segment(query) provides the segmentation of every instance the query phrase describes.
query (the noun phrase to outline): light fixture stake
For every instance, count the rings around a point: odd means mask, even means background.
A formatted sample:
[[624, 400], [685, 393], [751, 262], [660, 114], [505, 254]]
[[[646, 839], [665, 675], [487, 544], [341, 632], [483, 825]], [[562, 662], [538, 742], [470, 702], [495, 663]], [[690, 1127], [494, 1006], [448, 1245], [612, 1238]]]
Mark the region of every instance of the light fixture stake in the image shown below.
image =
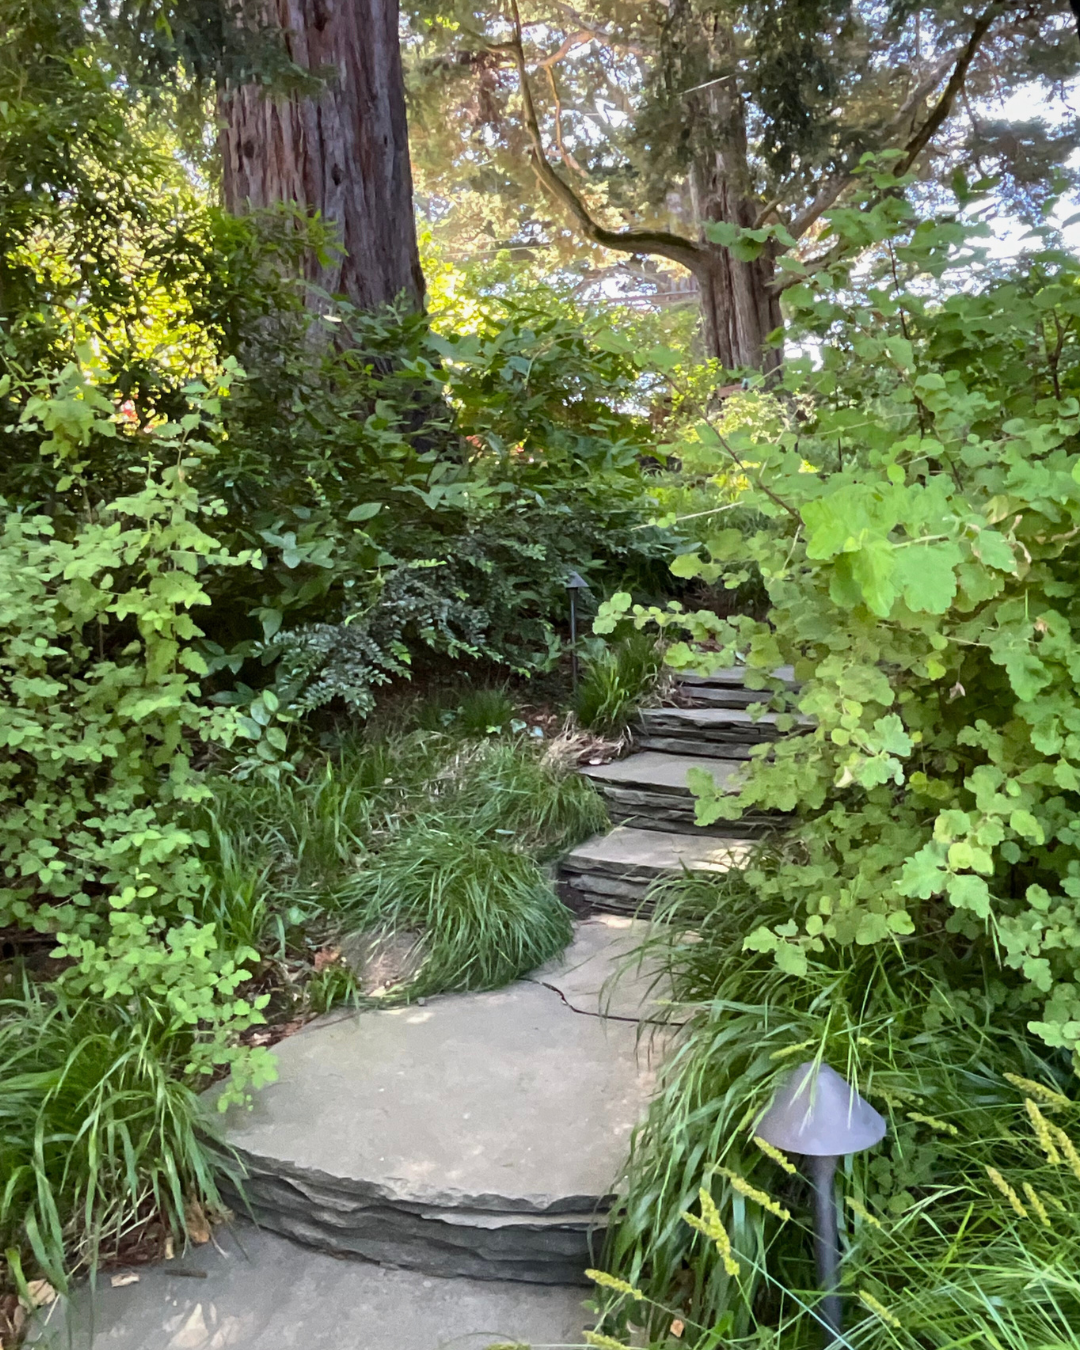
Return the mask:
[[571, 656], [572, 688], [576, 694], [578, 683], [578, 663], [577, 640], [576, 611], [576, 595], [578, 590], [589, 589], [588, 584], [577, 571], [571, 571], [565, 583], [569, 596], [570, 618]]
[[823, 1291], [822, 1320], [836, 1338], [842, 1330], [842, 1300], [838, 1291], [840, 1255], [835, 1175], [839, 1158], [872, 1147], [886, 1135], [886, 1120], [830, 1066], [812, 1061], [800, 1065], [782, 1086], [757, 1126], [758, 1137], [789, 1154], [803, 1155], [814, 1195], [814, 1248], [819, 1284]]

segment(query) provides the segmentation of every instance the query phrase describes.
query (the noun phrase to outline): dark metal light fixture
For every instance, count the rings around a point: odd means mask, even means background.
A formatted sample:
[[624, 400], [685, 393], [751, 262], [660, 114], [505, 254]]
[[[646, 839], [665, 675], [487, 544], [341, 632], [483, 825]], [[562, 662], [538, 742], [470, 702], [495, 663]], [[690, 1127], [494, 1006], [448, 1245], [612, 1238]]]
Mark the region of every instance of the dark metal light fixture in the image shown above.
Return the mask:
[[800, 1065], [782, 1087], [760, 1121], [756, 1132], [765, 1142], [788, 1153], [805, 1157], [814, 1195], [815, 1258], [820, 1286], [824, 1290], [823, 1319], [832, 1332], [840, 1334], [842, 1323], [842, 1301], [837, 1291], [840, 1253], [837, 1206], [834, 1183], [837, 1164], [841, 1157], [868, 1149], [881, 1140], [886, 1132], [886, 1120], [830, 1066], [812, 1061]]
[[578, 684], [578, 665], [576, 611], [576, 595], [579, 590], [586, 590], [590, 588], [586, 580], [576, 571], [571, 570], [564, 584], [569, 594], [570, 616], [571, 650], [572, 685], [575, 692]]

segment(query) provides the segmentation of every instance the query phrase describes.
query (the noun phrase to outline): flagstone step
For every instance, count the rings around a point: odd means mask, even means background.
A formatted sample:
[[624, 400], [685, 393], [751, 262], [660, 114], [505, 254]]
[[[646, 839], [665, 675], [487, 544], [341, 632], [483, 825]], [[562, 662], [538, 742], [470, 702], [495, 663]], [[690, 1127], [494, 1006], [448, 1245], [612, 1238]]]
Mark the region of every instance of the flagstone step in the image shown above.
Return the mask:
[[649, 888], [662, 877], [686, 871], [722, 872], [742, 865], [751, 848], [747, 840], [703, 835], [692, 835], [619, 826], [605, 835], [598, 835], [576, 848], [561, 861], [560, 873], [563, 884], [573, 891], [573, 898], [601, 912], [635, 914], [639, 912]]
[[[748, 667], [740, 665], [720, 669], [708, 674], [688, 672], [680, 672], [677, 677], [678, 681], [689, 685], [723, 687], [743, 687]], [[769, 673], [770, 678], [780, 681], [789, 688], [796, 687], [794, 667], [789, 664], [777, 668]]]
[[[676, 701], [685, 706], [718, 707], [742, 709], [758, 703], [768, 703], [773, 697], [773, 689], [747, 689], [744, 684], [746, 669], [743, 665], [720, 670], [710, 675], [678, 673], [674, 681], [673, 691]], [[770, 673], [772, 681], [779, 681], [787, 691], [797, 687], [794, 677], [794, 667], [784, 666]]]
[[61, 1298], [39, 1311], [29, 1339], [38, 1350], [320, 1350], [488, 1350], [494, 1344], [521, 1346], [582, 1345], [584, 1329], [593, 1325], [582, 1288], [466, 1279], [444, 1279], [360, 1261], [345, 1261], [300, 1247], [275, 1234], [237, 1223], [215, 1232], [214, 1242], [177, 1252], [175, 1260], [130, 1270], [131, 1283], [115, 1284], [100, 1275], [96, 1287], [78, 1285], [69, 1301]]
[[406, 1007], [323, 1018], [276, 1046], [280, 1079], [260, 1092], [249, 1112], [234, 1107], [227, 1116], [227, 1140], [248, 1170], [244, 1199], [233, 1203], [262, 1227], [338, 1255], [351, 1255], [438, 1275], [557, 1284], [582, 1283], [584, 1269], [594, 1260], [634, 1128], [652, 1091], [652, 1072], [638, 1052], [638, 1017], [648, 1017], [646, 978], [620, 980], [618, 1014], [601, 1001], [600, 990], [639, 934], [629, 920], [599, 915], [577, 926], [575, 939], [562, 960], [505, 989], [481, 994], [444, 996]]
[[742, 686], [699, 683], [689, 683], [684, 680], [676, 680], [672, 688], [674, 698], [683, 706], [743, 709], [762, 703], [768, 704], [773, 696], [770, 690], [751, 690]]
[[[661, 707], [644, 709], [639, 713], [634, 731], [635, 744], [646, 750], [676, 753], [688, 751], [697, 755], [732, 760], [750, 759], [753, 746], [776, 740], [785, 733], [777, 729], [777, 714], [766, 713], [756, 718], [745, 710], [722, 707], [702, 707], [682, 708]], [[806, 727], [812, 724], [808, 717], [797, 715], [797, 726]]]
[[748, 812], [738, 821], [721, 821], [707, 827], [698, 827], [695, 821], [695, 800], [685, 782], [690, 769], [701, 769], [711, 775], [722, 792], [735, 793], [747, 767], [735, 760], [725, 760], [688, 753], [672, 754], [649, 750], [604, 765], [583, 767], [580, 772], [594, 783], [606, 802], [613, 822], [633, 826], [639, 829], [733, 838], [763, 837], [785, 827], [788, 819], [780, 813]]

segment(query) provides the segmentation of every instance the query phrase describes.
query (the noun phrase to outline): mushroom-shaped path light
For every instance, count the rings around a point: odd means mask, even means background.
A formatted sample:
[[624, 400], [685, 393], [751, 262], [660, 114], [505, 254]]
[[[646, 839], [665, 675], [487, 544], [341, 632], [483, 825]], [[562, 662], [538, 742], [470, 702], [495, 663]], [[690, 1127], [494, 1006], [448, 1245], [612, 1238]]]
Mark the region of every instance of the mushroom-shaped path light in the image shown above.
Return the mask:
[[838, 1293], [839, 1239], [834, 1179], [837, 1163], [840, 1157], [870, 1148], [885, 1136], [886, 1120], [830, 1066], [809, 1061], [799, 1066], [782, 1086], [757, 1126], [757, 1136], [787, 1153], [805, 1156], [814, 1193], [815, 1209], [815, 1252], [819, 1283], [825, 1292], [822, 1307], [824, 1321], [833, 1332], [840, 1333], [842, 1322], [842, 1304]]

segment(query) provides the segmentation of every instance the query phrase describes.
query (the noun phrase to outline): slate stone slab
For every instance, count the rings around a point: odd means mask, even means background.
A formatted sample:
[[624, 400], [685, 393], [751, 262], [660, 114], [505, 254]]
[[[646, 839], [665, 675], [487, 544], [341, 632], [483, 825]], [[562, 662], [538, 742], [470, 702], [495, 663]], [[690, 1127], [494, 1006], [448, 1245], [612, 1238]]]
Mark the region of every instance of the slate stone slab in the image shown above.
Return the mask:
[[665, 872], [682, 868], [723, 871], [738, 863], [748, 850], [745, 841], [686, 836], [679, 834], [619, 827], [604, 835], [598, 835], [571, 851], [562, 866], [575, 872], [652, 880]]
[[722, 871], [741, 865], [750, 847], [745, 840], [639, 829], [620, 825], [605, 835], [598, 835], [572, 851], [562, 860], [560, 876], [598, 910], [625, 914], [637, 912], [650, 886], [661, 877], [684, 869]]
[[[777, 729], [777, 714], [767, 712], [756, 718], [744, 709], [709, 707], [675, 708], [665, 707], [642, 710], [636, 722], [634, 740], [642, 749], [671, 753], [688, 752], [701, 756], [738, 760], [750, 759], [755, 746], [776, 741], [783, 733]], [[804, 728], [811, 725], [810, 719], [799, 716], [798, 725]]]
[[[689, 685], [694, 685], [739, 687], [743, 686], [747, 670], [745, 666], [738, 665], [721, 669], [709, 674], [703, 674], [688, 672], [680, 672], [677, 677], [679, 682]], [[786, 664], [770, 672], [770, 678], [779, 681], [789, 688], [796, 687], [794, 667]]]
[[735, 792], [745, 769], [738, 761], [705, 757], [697, 754], [671, 754], [654, 751], [644, 751], [607, 765], [583, 767], [580, 771], [594, 782], [604, 798], [613, 821], [640, 829], [734, 838], [755, 838], [765, 836], [786, 825], [783, 815], [758, 812], [747, 813], [738, 821], [721, 821], [703, 829], [695, 824], [695, 800], [686, 785], [686, 775], [690, 768], [700, 768], [711, 774], [722, 791]]
[[[267, 1350], [481, 1350], [495, 1343], [542, 1346], [582, 1344], [582, 1329], [593, 1324], [583, 1306], [584, 1289], [463, 1279], [442, 1279], [309, 1251], [271, 1233], [237, 1223], [232, 1230], [214, 1234], [221, 1251], [209, 1245], [178, 1254], [176, 1261], [139, 1269], [139, 1283], [113, 1289], [106, 1278], [93, 1299], [84, 1285], [68, 1306], [54, 1305], [47, 1323], [38, 1327], [34, 1344], [45, 1350]], [[206, 1273], [204, 1279], [177, 1276], [177, 1269]]]
[[[595, 918], [581, 925], [564, 961], [502, 991], [434, 998], [425, 1005], [322, 1019], [276, 1046], [280, 1080], [257, 1094], [253, 1108], [227, 1115], [227, 1139], [252, 1172], [247, 1191], [253, 1214], [264, 1226], [335, 1253], [356, 1254], [434, 1273], [555, 1283], [579, 1279], [620, 1178], [632, 1129], [644, 1111], [653, 1083], [651, 1067], [638, 1050], [636, 1025], [601, 1016], [601, 988], [632, 935], [624, 920]], [[566, 985], [587, 1014], [573, 1012], [560, 993]]]
[[720, 765], [710, 760], [687, 753], [677, 756], [647, 752], [633, 755], [604, 765], [583, 767], [580, 772], [601, 787], [614, 785], [637, 788], [641, 790], [690, 794], [686, 784], [687, 773], [694, 768], [702, 769], [711, 774], [721, 791], [736, 792], [743, 773], [737, 765]]
[[768, 704], [772, 697], [771, 691], [750, 690], [738, 685], [715, 685], [707, 683], [689, 683], [684, 680], [678, 680], [673, 687], [677, 698], [689, 705], [742, 709], [761, 703]]

